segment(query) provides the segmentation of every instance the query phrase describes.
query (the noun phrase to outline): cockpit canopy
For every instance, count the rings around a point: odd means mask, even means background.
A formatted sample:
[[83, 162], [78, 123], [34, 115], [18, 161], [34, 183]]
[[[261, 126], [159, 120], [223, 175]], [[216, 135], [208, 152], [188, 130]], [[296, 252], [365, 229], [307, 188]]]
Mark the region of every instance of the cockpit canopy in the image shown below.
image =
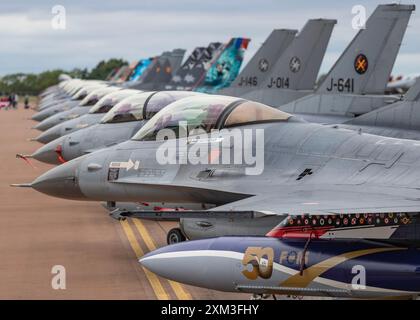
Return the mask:
[[81, 88], [77, 89], [75, 93], [73, 95], [73, 100], [81, 100], [85, 98], [88, 94], [88, 93], [87, 89], [83, 88], [82, 86]]
[[202, 95], [201, 93], [186, 91], [163, 91], [159, 92], [147, 92], [126, 98], [118, 103], [102, 118], [101, 123], [114, 123], [147, 120], [151, 118], [165, 107], [173, 102], [186, 97], [193, 96]]
[[126, 98], [135, 94], [142, 93], [142, 91], [138, 90], [127, 89], [123, 89], [107, 94], [100, 99], [89, 111], [90, 114], [94, 114], [107, 113], [112, 108], [119, 102]]
[[214, 129], [220, 129], [256, 123], [268, 122], [287, 121], [291, 115], [263, 104], [234, 97], [211, 95], [201, 95], [182, 99], [169, 105], [164, 109], [155, 115], [147, 124], [142, 127], [132, 139], [149, 141], [156, 140], [159, 131], [165, 129], [172, 129], [176, 137], [185, 136], [184, 131], [189, 136], [193, 135], [198, 131], [210, 133]]
[[104, 84], [97, 81], [92, 81], [86, 82], [82, 82], [74, 88], [76, 90], [71, 94], [73, 100], [81, 100], [83, 99], [89, 94], [93, 91], [97, 89], [107, 87]]
[[154, 92], [145, 92], [139, 94], [128, 97], [122, 100], [118, 103], [102, 118], [101, 123], [116, 123], [134, 121], [138, 121], [143, 119], [143, 108], [144, 104], [147, 100]]
[[147, 102], [145, 106], [145, 120], [149, 120], [156, 114], [165, 107], [174, 102], [187, 97], [195, 96], [199, 95], [203, 95], [202, 93], [190, 91], [161, 91], [151, 96], [151, 97]]
[[116, 87], [105, 87], [94, 90], [90, 93], [81, 101], [79, 105], [82, 106], [91, 106], [95, 105], [103, 96], [120, 89]]

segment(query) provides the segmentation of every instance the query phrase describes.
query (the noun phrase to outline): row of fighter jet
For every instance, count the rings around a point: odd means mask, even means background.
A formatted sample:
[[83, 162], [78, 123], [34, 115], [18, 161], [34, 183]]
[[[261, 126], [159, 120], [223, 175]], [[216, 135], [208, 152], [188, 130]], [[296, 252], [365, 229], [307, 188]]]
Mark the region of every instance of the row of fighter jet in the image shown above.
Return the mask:
[[[55, 197], [105, 202], [113, 218], [141, 218], [180, 219], [180, 226], [167, 233], [169, 246], [158, 249], [141, 258], [140, 263], [159, 275], [180, 282], [216, 290], [251, 293], [256, 295], [275, 294], [368, 298], [393, 297], [417, 297], [420, 291], [420, 257], [417, 245], [420, 238], [418, 215], [420, 209], [420, 79], [402, 98], [383, 94], [411, 15], [414, 5], [391, 4], [378, 6], [366, 23], [366, 29], [360, 30], [321, 83], [314, 89], [315, 82], [335, 21], [322, 19], [309, 20], [298, 35], [295, 30], [274, 30], [262, 46], [229, 87], [204, 81], [206, 89], [195, 91], [177, 87], [167, 90], [129, 89], [99, 81], [66, 80], [42, 93], [38, 113], [32, 117], [40, 123], [35, 127], [44, 131], [36, 140], [46, 144], [31, 155], [18, 155], [26, 160], [30, 158], [58, 165], [28, 184], [19, 184]], [[201, 75], [207, 79], [209, 70], [221, 70], [235, 59], [228, 47], [242, 48], [242, 38], [238, 44], [233, 41], [212, 58]], [[185, 63], [174, 76], [186, 77], [194, 64]]]

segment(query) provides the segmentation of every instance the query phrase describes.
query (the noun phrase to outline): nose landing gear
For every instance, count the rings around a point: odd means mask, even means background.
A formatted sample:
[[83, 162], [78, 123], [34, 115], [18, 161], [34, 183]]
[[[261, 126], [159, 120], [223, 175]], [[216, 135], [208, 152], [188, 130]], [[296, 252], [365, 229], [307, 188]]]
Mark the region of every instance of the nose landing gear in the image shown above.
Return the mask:
[[173, 244], [181, 242], [186, 241], [186, 237], [185, 236], [182, 232], [180, 228], [174, 228], [170, 230], [167, 235], [167, 244]]

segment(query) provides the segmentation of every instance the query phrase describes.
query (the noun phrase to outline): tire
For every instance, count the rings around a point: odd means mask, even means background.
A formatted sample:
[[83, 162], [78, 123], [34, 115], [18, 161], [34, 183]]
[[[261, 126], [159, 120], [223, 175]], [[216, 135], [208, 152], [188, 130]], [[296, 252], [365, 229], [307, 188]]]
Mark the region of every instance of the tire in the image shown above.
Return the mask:
[[170, 230], [167, 235], [167, 243], [168, 245], [185, 241], [186, 239], [180, 228], [174, 228]]

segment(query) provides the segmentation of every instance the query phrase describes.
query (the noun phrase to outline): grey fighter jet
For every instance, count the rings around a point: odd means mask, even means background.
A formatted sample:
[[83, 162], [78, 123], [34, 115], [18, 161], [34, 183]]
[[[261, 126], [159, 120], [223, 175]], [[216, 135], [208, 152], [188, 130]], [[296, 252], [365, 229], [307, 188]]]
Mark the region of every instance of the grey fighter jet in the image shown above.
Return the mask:
[[[366, 133], [378, 135], [384, 137], [378, 144], [387, 143], [399, 145], [401, 139], [420, 140], [420, 114], [418, 111], [420, 107], [420, 78], [418, 78], [415, 83], [406, 94], [403, 101], [399, 101], [388, 106], [383, 107], [351, 120], [341, 125], [332, 125], [333, 128], [345, 128], [357, 131], [359, 134]], [[251, 224], [258, 223], [257, 221], [238, 219], [234, 217], [228, 218], [221, 217], [217, 220], [204, 218], [196, 219], [181, 219], [181, 228], [187, 231], [182, 231], [178, 229], [171, 230], [168, 236], [168, 243], [174, 242], [178, 242], [185, 239], [184, 233], [191, 239], [197, 239], [205, 236], [216, 236], [226, 234], [230, 234], [227, 230], [234, 227], [238, 234], [250, 234], [245, 231], [250, 229]], [[126, 207], [128, 208], [123, 210], [149, 210], [146, 208]], [[420, 143], [415, 141], [414, 146], [420, 146]]]
[[34, 127], [34, 128], [38, 130], [45, 131], [54, 126], [67, 120], [73, 119], [85, 114], [89, 112], [90, 107], [94, 105], [104, 96], [110, 93], [122, 89], [119, 87], [111, 86], [107, 86], [98, 88], [89, 93], [78, 105], [68, 110], [62, 111], [51, 116], [43, 120]]
[[170, 103], [185, 97], [200, 95], [200, 93], [189, 91], [164, 91], [160, 92], [148, 92], [140, 93], [122, 100], [118, 103], [101, 119], [100, 123], [91, 126], [63, 136], [45, 145], [32, 154], [30, 157], [43, 162], [54, 164], [58, 164], [78, 157], [96, 150], [108, 147], [130, 139], [145, 123], [159, 111]]
[[105, 95], [93, 106], [91, 108], [87, 114], [81, 116], [58, 124], [40, 134], [35, 140], [44, 144], [54, 140], [64, 135], [90, 126], [99, 122], [106, 113], [116, 104], [126, 97], [143, 92], [139, 90], [127, 89], [117, 90]]
[[41, 121], [55, 114], [75, 107], [90, 93], [95, 90], [99, 88], [104, 87], [104, 84], [88, 81], [90, 82], [84, 82], [73, 89], [70, 93], [71, 96], [59, 100], [55, 100], [49, 104], [43, 106], [45, 107], [38, 110], [41, 110], [32, 116], [32, 120]]
[[57, 100], [70, 98], [72, 94], [74, 94], [76, 90], [80, 89], [80, 88], [83, 83], [83, 81], [79, 79], [69, 79], [71, 80], [62, 81], [57, 85], [49, 88], [43, 92], [39, 95], [40, 101], [37, 107], [40, 110], [46, 107]]
[[[299, 37], [294, 37], [296, 31], [292, 30], [274, 30], [262, 47], [255, 55], [242, 73], [242, 77], [248, 77], [256, 67], [254, 65], [259, 61], [263, 61], [268, 64], [263, 69], [273, 65], [278, 57], [275, 57], [274, 53], [281, 53], [280, 61], [288, 66], [290, 55], [296, 54], [307, 57], [309, 62], [301, 68], [302, 74], [310, 78], [313, 86], [315, 82], [315, 78], [322, 60], [335, 20], [315, 19], [308, 22], [301, 32]], [[59, 164], [55, 150], [59, 149], [62, 150], [65, 159], [70, 160], [82, 155], [91, 150], [103, 147], [101, 138], [97, 140], [93, 147], [91, 142], [85, 143], [82, 134], [93, 135], [95, 130], [99, 130], [103, 126], [96, 126], [88, 131], [83, 130], [74, 137], [70, 136], [66, 140], [73, 140], [81, 142], [76, 145], [63, 144], [63, 139], [59, 139], [42, 148], [33, 154], [35, 158], [42, 161], [47, 159], [55, 164]], [[185, 64], [180, 70], [180, 76], [186, 77], [189, 75], [204, 75], [205, 70], [204, 63], [208, 60], [209, 52], [213, 54], [221, 45], [211, 44], [206, 51], [207, 53], [197, 61], [193, 59], [190, 64]], [[296, 98], [303, 92], [309, 93], [310, 91], [298, 90], [306, 88], [307, 81], [302, 88], [298, 85], [294, 89], [290, 89], [286, 99]], [[120, 137], [132, 132], [132, 128], [123, 127], [121, 128], [125, 133], [121, 135], [115, 135], [114, 143], [121, 142]], [[180, 77], [177, 89], [181, 88], [184, 81]], [[244, 91], [237, 88], [233, 90], [237, 93]], [[113, 137], [109, 137], [108, 143], [111, 143]], [[248, 89], [247, 85], [243, 84], [243, 88]], [[244, 79], [239, 82], [245, 84]], [[257, 77], [256, 82], [261, 81]], [[283, 52], [287, 52], [287, 54], [281, 54]], [[72, 151], [64, 149], [74, 149]], [[49, 151], [50, 155], [46, 156]], [[105, 135], [110, 136], [106, 132]]]
[[44, 91], [44, 94], [39, 95], [40, 100], [38, 106], [37, 104], [37, 109], [40, 110], [49, 106], [51, 106], [59, 101], [63, 101], [70, 98], [70, 96], [69, 91], [65, 91], [63, 87], [64, 87], [64, 83], [62, 86], [58, 85], [54, 86], [51, 90]]
[[[209, 204], [217, 207], [208, 211], [166, 212], [168, 216], [181, 218], [182, 232], [191, 239], [201, 227], [200, 237], [220, 235], [264, 235], [286, 215], [309, 214], [353, 213], [358, 214], [385, 212], [416, 212], [420, 210], [419, 174], [420, 144], [416, 141], [397, 139], [385, 139], [379, 136], [302, 121], [294, 116], [262, 104], [232, 97], [207, 95], [185, 98], [173, 103], [155, 115], [131, 140], [112, 147], [94, 152], [59, 166], [43, 174], [27, 186], [52, 196], [68, 199], [102, 201], [138, 201]], [[163, 214], [150, 211], [130, 214], [134, 217], [155, 217]], [[245, 228], [238, 227], [243, 215], [256, 220]], [[237, 223], [230, 225], [220, 225], [216, 218], [237, 219]], [[188, 228], [183, 223], [187, 220], [194, 223]]]
[[420, 140], [420, 78], [417, 78], [414, 85], [408, 90], [402, 101], [399, 101], [395, 103], [370, 112], [348, 121], [339, 126], [341, 127], [356, 130], [360, 132], [369, 133], [386, 137], [402, 139]]

